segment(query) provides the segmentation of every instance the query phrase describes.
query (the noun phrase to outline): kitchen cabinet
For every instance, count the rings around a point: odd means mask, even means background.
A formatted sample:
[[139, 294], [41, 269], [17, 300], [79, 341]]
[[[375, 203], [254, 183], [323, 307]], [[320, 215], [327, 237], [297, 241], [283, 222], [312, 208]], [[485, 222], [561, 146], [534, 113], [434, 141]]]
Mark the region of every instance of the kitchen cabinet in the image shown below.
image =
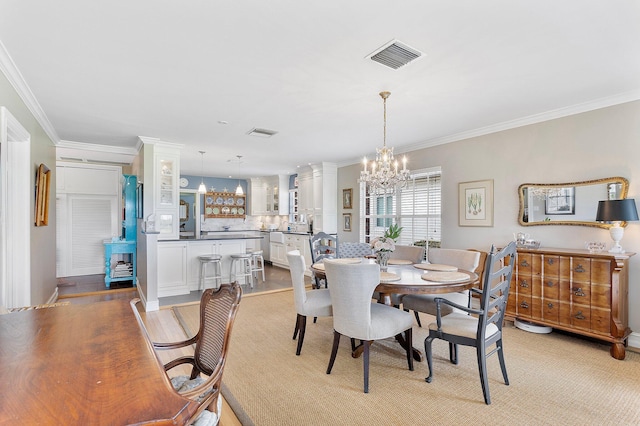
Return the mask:
[[271, 241], [270, 244], [270, 259], [273, 265], [278, 266], [285, 268], [288, 268], [288, 262], [286, 256], [286, 249], [284, 243], [276, 242]]
[[189, 294], [189, 288], [187, 280], [187, 242], [162, 242], [158, 244], [157, 253], [157, 263], [158, 297], [162, 297]]
[[251, 240], [237, 239], [239, 240], [226, 240], [222, 241], [216, 240], [196, 240], [187, 242], [187, 254], [186, 258], [187, 266], [187, 276], [188, 288], [192, 291], [199, 289], [200, 266], [200, 262], [197, 256], [217, 254], [222, 256], [221, 265], [222, 283], [229, 283], [231, 258], [231, 254], [240, 253], [245, 253], [247, 241], [255, 241]]
[[314, 209], [313, 216], [314, 232], [324, 232], [330, 234], [337, 233], [337, 168], [337, 164], [323, 162], [323, 163], [312, 165], [313, 173], [313, 189]]
[[255, 178], [251, 179], [251, 203], [250, 210], [252, 215], [289, 215], [288, 175], [285, 175], [274, 176]]
[[[311, 266], [312, 261], [311, 256], [309, 240], [309, 235], [295, 234], [289, 234], [285, 236], [285, 244], [286, 252], [284, 253], [294, 250], [298, 250], [302, 254], [305, 259], [305, 263], [308, 267]], [[288, 267], [288, 261], [287, 264]]]
[[313, 215], [313, 175], [311, 170], [306, 171], [298, 173], [298, 210], [300, 214], [303, 214], [308, 217]]
[[297, 250], [304, 256], [307, 269], [304, 274], [310, 277], [310, 271], [308, 268], [311, 264], [311, 255], [309, 243], [309, 234], [284, 234], [284, 242], [270, 242], [271, 254], [270, 259], [273, 264], [285, 268], [289, 268], [287, 256], [288, 251]]
[[264, 179], [265, 178], [259, 177], [261, 178], [252, 178], [250, 181], [250, 186], [251, 190], [250, 195], [250, 203], [249, 207], [250, 209], [251, 215], [256, 216], [267, 215], [267, 184]]
[[159, 242], [158, 247], [158, 297], [163, 297], [188, 294], [199, 289], [200, 263], [198, 256], [215, 254], [222, 255], [221, 263], [222, 283], [229, 283], [229, 274], [232, 254], [245, 252], [247, 241], [254, 240], [236, 239], [228, 240], [198, 240], [174, 242]]
[[314, 232], [337, 233], [337, 209], [337, 165], [333, 163], [324, 163], [312, 164], [310, 170], [306, 170], [298, 174], [298, 201], [300, 214], [305, 214], [309, 220], [313, 220]]
[[179, 152], [177, 149], [160, 146], [156, 146], [154, 152], [154, 209], [156, 229], [159, 233], [158, 240], [175, 240], [179, 239], [179, 191], [178, 182], [180, 173]]

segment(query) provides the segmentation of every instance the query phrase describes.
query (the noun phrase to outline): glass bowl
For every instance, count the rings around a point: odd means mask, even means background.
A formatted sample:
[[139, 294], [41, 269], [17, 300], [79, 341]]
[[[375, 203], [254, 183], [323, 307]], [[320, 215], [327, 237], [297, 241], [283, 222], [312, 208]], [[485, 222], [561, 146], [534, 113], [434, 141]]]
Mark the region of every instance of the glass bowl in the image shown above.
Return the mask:
[[603, 242], [599, 242], [595, 241], [593, 242], [589, 242], [585, 243], [585, 248], [591, 253], [596, 253], [601, 252], [606, 248], [606, 244]]

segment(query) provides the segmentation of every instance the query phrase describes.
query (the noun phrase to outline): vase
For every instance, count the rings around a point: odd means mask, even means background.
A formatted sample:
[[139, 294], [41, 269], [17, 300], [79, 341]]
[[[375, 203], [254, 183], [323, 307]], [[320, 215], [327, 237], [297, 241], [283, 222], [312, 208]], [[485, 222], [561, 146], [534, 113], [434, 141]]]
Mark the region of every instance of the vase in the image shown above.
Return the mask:
[[377, 252], [376, 253], [376, 261], [380, 266], [380, 270], [383, 271], [387, 271], [389, 258], [390, 258], [391, 252], [387, 251], [379, 251]]

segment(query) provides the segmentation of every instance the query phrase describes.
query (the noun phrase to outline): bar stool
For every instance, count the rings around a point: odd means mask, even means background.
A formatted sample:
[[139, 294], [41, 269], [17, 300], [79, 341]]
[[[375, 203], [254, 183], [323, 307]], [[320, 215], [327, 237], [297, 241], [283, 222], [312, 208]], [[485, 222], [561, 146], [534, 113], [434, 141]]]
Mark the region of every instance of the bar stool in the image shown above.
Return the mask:
[[[213, 279], [214, 288], [218, 288], [222, 283], [221, 263], [222, 255], [211, 254], [213, 255], [206, 255], [198, 256], [200, 263], [200, 276], [199, 289], [206, 290], [206, 279], [208, 278]], [[209, 277], [206, 276], [206, 267], [209, 263], [213, 265], [213, 275]], [[216, 287], [216, 281], [218, 281], [217, 285]]]
[[262, 281], [265, 282], [264, 260], [263, 255], [263, 250], [257, 250], [247, 249], [247, 253], [251, 255], [251, 271], [257, 283], [258, 279], [258, 272], [262, 271]]
[[247, 281], [252, 289], [253, 287], [253, 282], [252, 277], [253, 275], [251, 267], [251, 261], [252, 255], [248, 253], [238, 253], [230, 255], [231, 259], [230, 274], [230, 282], [236, 281], [240, 278], [244, 278], [247, 284]]

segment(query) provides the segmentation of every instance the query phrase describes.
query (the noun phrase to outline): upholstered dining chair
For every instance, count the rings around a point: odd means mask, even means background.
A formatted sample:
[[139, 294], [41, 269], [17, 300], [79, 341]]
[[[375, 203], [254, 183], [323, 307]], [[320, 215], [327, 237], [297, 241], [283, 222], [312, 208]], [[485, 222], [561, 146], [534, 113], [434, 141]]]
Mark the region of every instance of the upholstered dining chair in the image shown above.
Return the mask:
[[[491, 404], [486, 364], [488, 357], [497, 352], [502, 373], [505, 384], [509, 384], [504, 355], [502, 337], [502, 329], [513, 269], [516, 246], [513, 241], [498, 253], [493, 246], [487, 257], [484, 273], [484, 286], [482, 290], [471, 289], [480, 294], [480, 309], [475, 309], [457, 304], [444, 298], [436, 298], [436, 322], [429, 324], [429, 335], [424, 342], [429, 374], [425, 380], [430, 384], [433, 377], [433, 364], [432, 343], [434, 339], [441, 339], [449, 341], [450, 359], [453, 364], [458, 364], [457, 345], [471, 346], [476, 348], [479, 373], [485, 404]], [[441, 315], [443, 305], [449, 305], [463, 312], [454, 312], [446, 316]], [[495, 348], [487, 353], [487, 349], [495, 344]]]
[[[320, 232], [310, 237], [309, 241], [311, 254], [312, 264], [316, 263], [328, 258], [339, 258], [338, 238], [337, 235], [330, 235], [324, 232]], [[320, 288], [322, 279], [319, 278], [313, 274], [313, 278], [315, 282], [314, 288]], [[325, 288], [328, 286], [327, 280], [325, 277]]]
[[[421, 326], [421, 321], [419, 316], [419, 312], [435, 316], [436, 312], [434, 299], [437, 297], [443, 297], [460, 305], [470, 306], [470, 293], [467, 289], [467, 291], [437, 295], [422, 294], [406, 295], [402, 298], [402, 305], [405, 310], [413, 311], [418, 325]], [[481, 253], [477, 251], [454, 249], [430, 248], [428, 252], [428, 257], [429, 263], [451, 266], [464, 270], [473, 272], [478, 269]], [[454, 308], [446, 305], [441, 307], [442, 311], [442, 315], [446, 315], [454, 311]]]
[[198, 332], [192, 337], [184, 341], [169, 343], [153, 343], [153, 347], [158, 350], [165, 350], [186, 347], [195, 344], [194, 355], [177, 358], [165, 364], [164, 368], [167, 372], [173, 368], [185, 364], [190, 364], [192, 368], [190, 376], [179, 376], [171, 378], [172, 385], [181, 395], [199, 402], [200, 406], [193, 420], [201, 416], [207, 416], [210, 420], [205, 424], [218, 424], [222, 402], [219, 396], [223, 372], [225, 366], [231, 332], [241, 298], [242, 292], [240, 285], [235, 282], [230, 284], [223, 284], [217, 289], [207, 289], [203, 292], [200, 303], [200, 326]]
[[335, 361], [341, 335], [362, 341], [363, 349], [364, 393], [369, 393], [369, 355], [371, 342], [377, 340], [395, 336], [404, 332], [406, 343], [406, 353], [409, 370], [413, 371], [412, 344], [412, 328], [413, 319], [409, 313], [393, 307], [371, 302], [373, 290], [380, 282], [380, 270], [377, 264], [362, 263], [358, 264], [345, 264], [338, 261], [327, 259], [325, 263], [325, 271], [331, 283], [329, 290], [333, 307], [333, 319], [334, 337], [332, 350], [326, 374], [330, 374]]
[[298, 336], [298, 342], [296, 351], [296, 355], [300, 355], [305, 333], [307, 316], [314, 316], [314, 323], [318, 317], [327, 317], [332, 316], [332, 307], [330, 295], [328, 289], [319, 289], [308, 291], [305, 288], [304, 276], [306, 269], [305, 260], [298, 250], [294, 250], [287, 253], [292, 283], [295, 307], [297, 314], [296, 323], [293, 336], [294, 341]]
[[359, 258], [372, 255], [373, 251], [369, 243], [351, 242], [340, 242], [340, 258]]
[[403, 245], [395, 245], [395, 250], [391, 252], [390, 259], [390, 264], [392, 264], [391, 260], [401, 260], [409, 262], [413, 264], [420, 263], [424, 260], [425, 252], [425, 248], [421, 246]]

